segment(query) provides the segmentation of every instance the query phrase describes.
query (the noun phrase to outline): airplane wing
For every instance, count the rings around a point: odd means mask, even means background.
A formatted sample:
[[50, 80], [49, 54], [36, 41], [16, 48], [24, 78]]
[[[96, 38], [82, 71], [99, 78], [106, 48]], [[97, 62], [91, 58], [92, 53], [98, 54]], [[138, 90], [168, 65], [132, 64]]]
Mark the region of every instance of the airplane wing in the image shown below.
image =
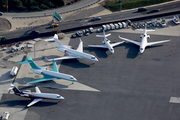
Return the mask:
[[55, 79], [57, 78], [44, 77], [46, 78], [43, 78], [29, 82], [25, 83], [27, 84], [29, 84], [36, 83], [46, 81]]
[[165, 40], [163, 41], [151, 42], [147, 43], [147, 46], [149, 46], [162, 43], [171, 41], [169, 40]]
[[41, 93], [40, 89], [36, 86], [35, 88], [36, 92], [37, 93]]
[[79, 45], [77, 49], [78, 50], [76, 51], [83, 52], [83, 43], [81, 39], [80, 38], [80, 42]]
[[135, 44], [139, 46], [140, 46], [140, 42], [138, 42], [124, 38], [119, 36], [119, 38], [124, 40]]
[[105, 45], [87, 45], [90, 47], [94, 47], [103, 48], [107, 48], [107, 46]]
[[[57, 60], [62, 60], [71, 59], [75, 59], [79, 57], [71, 56], [63, 56], [65, 57], [55, 58], [54, 57], [55, 62]], [[53, 59], [49, 59], [45, 58], [49, 61], [53, 61]]]
[[52, 71], [57, 72], [59, 72], [57, 66], [56, 62], [55, 62], [53, 58], [53, 66]]
[[29, 107], [42, 100], [42, 98], [35, 98], [32, 102], [27, 105], [27, 107]]
[[113, 47], [118, 45], [124, 43], [124, 41], [121, 42], [113, 43], [110, 45]]
[[55, 41], [54, 38], [50, 38], [50, 39], [43, 40], [49, 42]]

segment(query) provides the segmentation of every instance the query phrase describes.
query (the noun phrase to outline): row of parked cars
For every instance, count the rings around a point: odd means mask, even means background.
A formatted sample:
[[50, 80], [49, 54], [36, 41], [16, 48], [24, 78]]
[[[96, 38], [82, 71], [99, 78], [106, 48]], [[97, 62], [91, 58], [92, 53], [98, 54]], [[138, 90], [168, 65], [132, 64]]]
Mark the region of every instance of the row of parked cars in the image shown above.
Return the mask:
[[102, 25], [102, 29], [106, 31], [107, 30], [112, 30], [116, 29], [125, 28], [127, 27], [127, 23], [125, 22], [119, 22], [117, 23], [112, 23], [104, 25]]

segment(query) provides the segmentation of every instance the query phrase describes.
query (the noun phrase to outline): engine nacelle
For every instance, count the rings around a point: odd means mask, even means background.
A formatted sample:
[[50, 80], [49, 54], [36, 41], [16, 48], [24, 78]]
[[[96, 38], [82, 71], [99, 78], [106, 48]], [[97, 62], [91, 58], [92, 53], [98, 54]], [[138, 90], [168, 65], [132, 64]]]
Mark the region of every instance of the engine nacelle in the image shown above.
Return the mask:
[[42, 74], [42, 70], [40, 70], [32, 69], [33, 72], [37, 74]]
[[145, 35], [140, 35], [140, 38], [143, 38], [144, 36]]
[[151, 38], [150, 37], [150, 35], [147, 35], [147, 39]]

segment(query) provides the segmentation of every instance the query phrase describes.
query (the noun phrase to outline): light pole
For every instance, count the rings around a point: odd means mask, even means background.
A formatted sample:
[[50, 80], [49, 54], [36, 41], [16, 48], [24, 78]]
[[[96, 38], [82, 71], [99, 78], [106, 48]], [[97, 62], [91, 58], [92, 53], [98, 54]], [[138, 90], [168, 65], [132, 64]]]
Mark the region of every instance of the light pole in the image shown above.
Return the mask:
[[8, 11], [8, 0], [7, 0], [7, 4], [6, 9], [7, 7], [7, 13]]
[[121, 12], [122, 4], [122, 0], [119, 0], [120, 4], [120, 10]]

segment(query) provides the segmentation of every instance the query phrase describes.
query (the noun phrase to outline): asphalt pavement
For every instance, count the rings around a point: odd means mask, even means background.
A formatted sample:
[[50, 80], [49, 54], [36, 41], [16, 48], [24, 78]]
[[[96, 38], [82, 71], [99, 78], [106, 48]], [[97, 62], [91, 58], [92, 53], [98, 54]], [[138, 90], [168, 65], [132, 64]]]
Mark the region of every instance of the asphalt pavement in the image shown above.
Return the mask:
[[[81, 59], [73, 60], [57, 61], [57, 65], [61, 63], [60, 70], [62, 73], [73, 74], [78, 80], [78, 82], [94, 88], [100, 90], [100, 92], [75, 90], [55, 89], [43, 87], [39, 86], [42, 92], [47, 92], [57, 93], [65, 97], [65, 100], [58, 101], [46, 100], [40, 102], [28, 109], [25, 118], [27, 120], [33, 119], [37, 120], [54, 119], [93, 120], [104, 120], [115, 119], [130, 120], [134, 119], [159, 120], [179, 120], [179, 110], [180, 104], [169, 103], [169, 99], [173, 96], [179, 97], [179, 78], [180, 76], [178, 71], [179, 67], [179, 36], [151, 35], [150, 42], [172, 38], [170, 42], [161, 44], [147, 48], [143, 54], [139, 54], [139, 47], [130, 43], [124, 43], [116, 47], [115, 48], [115, 53], [111, 54], [108, 50], [104, 49], [92, 48], [86, 47], [90, 44], [102, 44], [102, 38], [96, 38], [94, 33], [89, 36], [80, 38], [84, 41], [84, 52], [86, 52], [94, 55], [100, 60], [94, 64], [90, 61]], [[30, 102], [30, 100], [10, 94], [3, 94], [1, 101], [0, 107], [9, 107], [22, 108]], [[115, 32], [111, 32], [112, 35], [107, 38], [113, 42], [121, 41], [118, 37], [118, 35], [131, 39], [135, 39], [140, 41], [139, 34]], [[71, 39], [69, 45], [76, 49], [79, 43], [79, 38]], [[22, 90], [29, 89], [34, 91], [34, 86], [25, 87], [20, 85], [19, 88]], [[52, 56], [53, 52], [49, 55]]]

